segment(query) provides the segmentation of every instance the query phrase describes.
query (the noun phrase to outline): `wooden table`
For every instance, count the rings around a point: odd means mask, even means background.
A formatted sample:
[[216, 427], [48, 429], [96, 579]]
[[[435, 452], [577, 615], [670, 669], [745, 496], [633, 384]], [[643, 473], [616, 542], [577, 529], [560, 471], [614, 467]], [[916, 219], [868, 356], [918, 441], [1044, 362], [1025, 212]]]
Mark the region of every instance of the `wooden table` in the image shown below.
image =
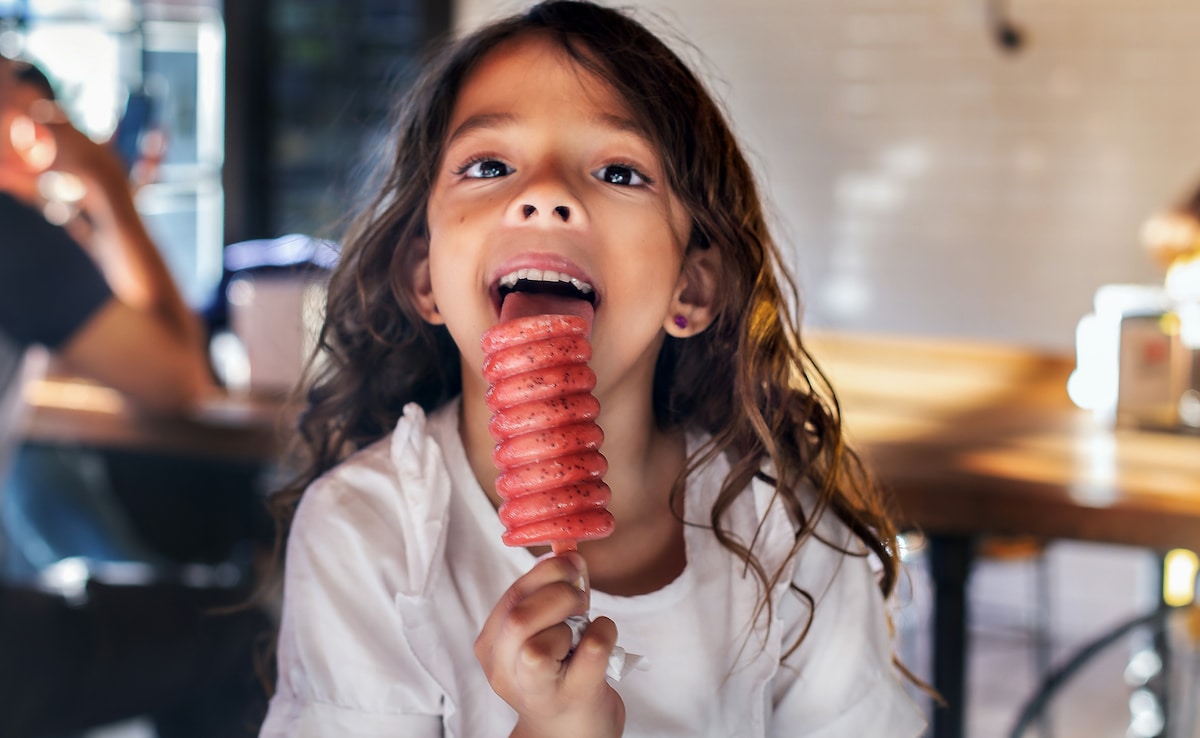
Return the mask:
[[1001, 346], [920, 339], [838, 334], [809, 337], [809, 347], [834, 386], [842, 403], [847, 433], [896, 500], [901, 523], [926, 533], [931, 543], [931, 570], [936, 589], [934, 608], [934, 684], [950, 704], [934, 713], [934, 737], [953, 738], [963, 735], [966, 649], [966, 584], [976, 543], [983, 537], [1014, 535], [1123, 544], [1159, 550], [1185, 548], [1200, 552], [1200, 436], [1106, 428], [1070, 402], [1065, 385], [1074, 365], [1073, 358]]
[[279, 399], [239, 395], [216, 395], [186, 416], [155, 416], [136, 412], [121, 395], [111, 389], [73, 377], [55, 376], [26, 385], [24, 392], [28, 405], [22, 425], [22, 441], [34, 459], [49, 449], [67, 449], [67, 459], [78, 459], [70, 450], [85, 450], [87, 459], [101, 459], [113, 498], [109, 503], [121, 505], [130, 525], [138, 532], [139, 542], [168, 560], [179, 562], [217, 562], [232, 556], [244, 568], [249, 549], [270, 545], [273, 531], [263, 497], [280, 479], [283, 450], [295, 417]]
[[291, 418], [281, 399], [227, 394], [215, 396], [187, 417], [156, 417], [135, 412], [124, 398], [114, 390], [75, 377], [49, 377], [32, 383], [24, 391], [31, 408], [23, 434], [25, 441], [53, 444], [76, 445], [105, 449], [122, 449], [153, 453], [176, 453], [194, 457], [271, 462], [277, 458]]

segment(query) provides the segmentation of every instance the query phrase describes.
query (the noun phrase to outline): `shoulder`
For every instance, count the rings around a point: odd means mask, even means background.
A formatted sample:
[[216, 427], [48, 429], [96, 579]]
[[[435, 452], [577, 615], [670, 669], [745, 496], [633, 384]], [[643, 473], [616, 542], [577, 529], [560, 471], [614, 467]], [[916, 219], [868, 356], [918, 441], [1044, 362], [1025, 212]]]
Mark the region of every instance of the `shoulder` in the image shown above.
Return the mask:
[[[876, 576], [875, 559], [867, 547], [829, 507], [820, 504], [816, 491], [809, 484], [785, 493], [776, 488], [770, 468], [755, 477], [722, 515], [727, 535], [750, 551], [773, 584], [770, 596], [777, 626], [783, 627], [783, 644], [795, 643], [806, 632], [806, 641], [814, 641], [814, 631], [827, 627], [840, 632], [849, 632], [868, 623], [885, 622], [886, 612]], [[730, 468], [724, 459], [715, 459], [689, 480], [689, 494], [696, 507], [690, 518], [706, 520]], [[797, 519], [796, 509], [804, 516], [804, 520]]]
[[[874, 735], [913, 736], [920, 734], [921, 718], [905, 694], [892, 663], [892, 644], [886, 607], [867, 547], [837, 515], [820, 506], [816, 492], [808, 486], [787, 493], [811, 521], [811, 531], [802, 531], [784, 498], [764, 474], [751, 482], [723, 513], [727, 534], [753, 552], [768, 576], [778, 575], [770, 593], [770, 610], [754, 610], [750, 617], [761, 618], [755, 631], [764, 639], [757, 658], [771, 676], [767, 686], [771, 712], [769, 735], [810, 736]], [[717, 458], [689, 479], [689, 519], [705, 521], [728, 474], [728, 464]], [[698, 538], [708, 550], [727, 556], [711, 534]], [[758, 602], [762, 589], [736, 597], [739, 602]], [[744, 567], [738, 565], [734, 585], [747, 581]]]
[[878, 592], [876, 576], [879, 563], [871, 550], [832, 509], [818, 505], [816, 492], [809, 487], [801, 492], [802, 506], [808, 514], [818, 516], [812, 522], [812, 529], [797, 551], [793, 582], [820, 592], [830, 591], [839, 585], [866, 586]]
[[[875, 574], [877, 561], [865, 545], [838, 516], [820, 503], [816, 492], [809, 484], [784, 494], [776, 488], [768, 469], [766, 473], [757, 475], [721, 513], [725, 535], [751, 552], [767, 577], [773, 581], [770, 597], [774, 605], [784, 614], [787, 628], [802, 630], [822, 603], [829, 603], [825, 611], [835, 611], [851, 602], [846, 598], [856, 599], [859, 607], [883, 615], [883, 608], [876, 603], [880, 596]], [[718, 456], [697, 469], [688, 481], [687, 519], [699, 529], [709, 530], [711, 515], [730, 470], [728, 461]], [[711, 534], [694, 538], [704, 549], [726, 554]], [[806, 520], [797, 520], [794, 510], [801, 510]]]
[[423, 465], [437, 449], [425, 432], [425, 415], [411, 405], [390, 435], [356, 453], [313, 483], [302, 498], [289, 536], [278, 647], [279, 681], [264, 734], [382, 735], [386, 734], [433, 735], [439, 730], [445, 691], [433, 674], [439, 662], [429, 657], [430, 641], [414, 636], [428, 626], [428, 610], [401, 607], [413, 595], [420, 598], [441, 551], [440, 527], [428, 523], [429, 516], [445, 515], [445, 505], [437, 502], [439, 478], [446, 477], [444, 467]]
[[428, 433], [425, 415], [416, 405], [409, 405], [392, 433], [349, 457], [313, 483], [301, 499], [288, 537], [288, 567], [296, 560], [341, 560], [343, 565], [375, 571], [395, 593], [415, 594], [423, 588], [440, 546], [450, 494], [449, 479], [438, 444]]
[[[789, 556], [781, 566], [787, 575], [782, 577], [775, 596], [788, 631], [784, 640], [807, 632], [806, 640], [838, 637], [842, 635], [853, 637], [857, 629], [871, 629], [887, 621], [887, 606], [880, 588], [880, 562], [867, 546], [835, 512], [819, 503], [816, 491], [807, 487], [798, 491], [799, 506], [809, 518], [807, 531], [801, 530], [799, 524], [785, 515], [787, 541], [780, 531], [784, 523], [764, 521], [764, 528], [773, 532], [777, 559]], [[801, 542], [791, 550], [798, 535]], [[761, 500], [765, 494], [761, 489], [757, 496]]]
[[[777, 620], [781, 627], [783, 657], [775, 684], [777, 717], [786, 725], [795, 721], [813, 727], [819, 735], [875, 735], [916, 736], [922, 731], [923, 719], [906, 692], [893, 662], [894, 646], [888, 608], [879, 585], [877, 561], [874, 554], [834, 512], [825, 509], [794, 555], [789, 588], [779, 594]], [[805, 509], [816, 508], [816, 493], [809, 491], [804, 495], [810, 502]]]
[[396, 492], [395, 466], [390, 454], [393, 431], [383, 438], [349, 456], [313, 482], [305, 492], [296, 513], [294, 529], [306, 530], [312, 526], [323, 527], [329, 515], [338, 518], [352, 516], [366, 508], [373, 508], [394, 496]]
[[[722, 513], [723, 525], [730, 536], [752, 551], [768, 573], [781, 571], [789, 573], [782, 582], [785, 586], [789, 581], [819, 591], [828, 589], [847, 560], [858, 562], [869, 568], [869, 551], [865, 545], [837, 515], [819, 501], [817, 492], [807, 482], [797, 489], [784, 492], [777, 489], [769, 466], [751, 480], [749, 484]], [[694, 469], [688, 480], [688, 504], [687, 519], [707, 528], [711, 513], [718, 501], [731, 469], [729, 461], [721, 455]], [[703, 436], [689, 437], [689, 450], [693, 451], [704, 442]], [[797, 520], [793, 510], [800, 510], [805, 520]], [[795, 546], [799, 535], [801, 543]]]

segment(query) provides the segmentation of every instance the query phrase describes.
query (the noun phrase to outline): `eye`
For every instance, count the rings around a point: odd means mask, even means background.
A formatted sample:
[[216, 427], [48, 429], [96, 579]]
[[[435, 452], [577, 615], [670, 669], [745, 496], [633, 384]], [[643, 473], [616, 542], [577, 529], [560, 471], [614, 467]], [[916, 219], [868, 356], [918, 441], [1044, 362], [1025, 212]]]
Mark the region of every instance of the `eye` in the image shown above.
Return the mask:
[[495, 159], [487, 158], [472, 160], [459, 169], [457, 173], [468, 178], [494, 178], [506, 176], [513, 172], [512, 168], [503, 162]]
[[607, 183], [622, 186], [643, 186], [651, 183], [650, 179], [631, 166], [620, 164], [610, 164], [594, 172], [593, 176]]

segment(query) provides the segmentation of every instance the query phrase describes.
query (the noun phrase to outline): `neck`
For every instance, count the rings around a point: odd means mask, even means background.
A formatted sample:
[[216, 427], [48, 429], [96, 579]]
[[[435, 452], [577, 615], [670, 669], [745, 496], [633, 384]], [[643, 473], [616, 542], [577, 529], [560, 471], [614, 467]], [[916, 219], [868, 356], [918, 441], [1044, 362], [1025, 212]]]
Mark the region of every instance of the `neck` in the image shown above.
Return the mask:
[[[581, 542], [578, 549], [587, 560], [592, 587], [615, 595], [634, 595], [656, 590], [673, 580], [685, 566], [681, 523], [668, 506], [672, 485], [683, 468], [687, 446], [682, 432], [662, 432], [654, 421], [648, 382], [628, 383], [599, 397], [602, 410], [597, 422], [606, 433], [601, 451], [610, 463], [605, 479], [613, 491], [609, 509], [615, 519], [614, 533], [606, 539]], [[464, 366], [464, 387], [459, 429], [470, 465], [495, 508], [501, 501], [494, 488], [498, 472], [492, 464], [493, 440], [486, 429], [491, 414], [484, 401], [485, 383], [468, 375]]]

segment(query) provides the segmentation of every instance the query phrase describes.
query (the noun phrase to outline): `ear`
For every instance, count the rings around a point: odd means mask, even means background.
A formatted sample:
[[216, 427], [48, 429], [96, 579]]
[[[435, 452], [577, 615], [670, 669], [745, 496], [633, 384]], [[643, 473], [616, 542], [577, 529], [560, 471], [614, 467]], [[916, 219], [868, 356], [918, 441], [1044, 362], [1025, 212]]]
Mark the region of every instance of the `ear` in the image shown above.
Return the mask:
[[429, 257], [429, 243], [426, 237], [422, 236], [415, 239], [412, 245], [413, 252], [417, 255], [408, 278], [410, 282], [409, 286], [418, 312], [425, 321], [433, 325], [441, 325], [445, 323], [438, 310], [432, 284]]
[[663, 325], [668, 334], [677, 338], [687, 338], [703, 332], [712, 323], [716, 316], [715, 304], [717, 283], [720, 265], [719, 253], [714, 246], [706, 248], [692, 248], [686, 254], [671, 304]]

